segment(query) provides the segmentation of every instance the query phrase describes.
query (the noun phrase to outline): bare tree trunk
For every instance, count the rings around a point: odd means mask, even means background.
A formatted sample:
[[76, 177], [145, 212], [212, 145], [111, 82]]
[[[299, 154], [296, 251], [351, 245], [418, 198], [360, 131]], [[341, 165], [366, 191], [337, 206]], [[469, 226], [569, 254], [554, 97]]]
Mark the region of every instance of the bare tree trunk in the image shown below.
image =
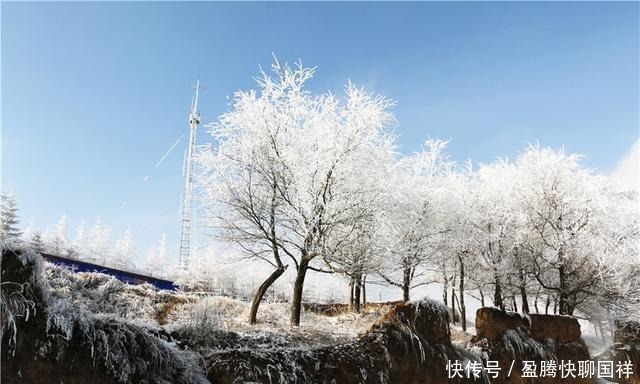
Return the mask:
[[249, 324], [255, 324], [257, 320], [257, 314], [259, 306], [264, 296], [267, 291], [271, 286], [285, 271], [287, 268], [282, 266], [273, 271], [269, 276], [259, 287], [257, 291], [254, 296], [250, 310], [249, 319]]
[[549, 294], [548, 296], [547, 294], [546, 301], [545, 310], [545, 314], [549, 314], [550, 300]]
[[452, 320], [452, 324], [455, 324], [457, 320], [456, 311], [456, 302], [455, 285], [455, 281], [456, 277], [455, 276], [452, 280], [451, 299], [451, 307], [452, 315], [451, 313]]
[[481, 302], [481, 306], [484, 307], [485, 307], [485, 297], [483, 292], [482, 289], [478, 289], [480, 290], [478, 291], [480, 295]]
[[459, 291], [460, 295], [459, 299], [459, 303], [461, 316], [461, 320], [462, 330], [466, 332], [466, 310], [464, 301], [465, 281], [465, 273], [463, 260], [460, 254], [458, 258], [459, 260], [460, 274]]
[[402, 285], [403, 293], [403, 302], [407, 303], [410, 299], [410, 295], [411, 275], [411, 269], [407, 267], [405, 267], [403, 272], [403, 287]]
[[290, 324], [296, 326], [300, 326], [301, 306], [304, 283], [305, 278], [308, 267], [309, 261], [306, 256], [303, 255], [299, 264], [295, 281], [291, 306]]
[[273, 178], [270, 212], [269, 236], [274, 259], [277, 266], [276, 270], [272, 272], [270, 276], [260, 285], [254, 297], [249, 314], [249, 324], [255, 324], [257, 320], [257, 313], [261, 302], [266, 292], [272, 285], [285, 271], [288, 266], [283, 265], [280, 258], [278, 245], [276, 239], [276, 208], [277, 204], [276, 200], [277, 192], [277, 186], [276, 177]]
[[349, 283], [349, 310], [353, 310], [354, 304], [354, 281], [352, 277]]
[[454, 325], [455, 323], [455, 322], [459, 320], [459, 318], [460, 317], [456, 316], [456, 312], [455, 308], [457, 304], [458, 308], [460, 305], [456, 294], [455, 293], [455, 288], [452, 288], [452, 308], [453, 314], [452, 316], [454, 320], [453, 321]]
[[361, 283], [360, 278], [356, 278], [354, 282], [354, 305], [353, 310], [358, 313], [360, 312], [361, 287]]
[[575, 293], [571, 293], [570, 295], [567, 295], [567, 299], [565, 305], [565, 309], [563, 314], [573, 316], [573, 315], [576, 305], [577, 298]]
[[452, 289], [451, 296], [451, 318], [452, 324], [455, 324], [457, 319], [455, 305], [455, 289]]
[[614, 333], [616, 328], [615, 323], [611, 315], [611, 313], [608, 309], [607, 311], [607, 321], [609, 326], [609, 330], [611, 335], [611, 338], [614, 338], [615, 334]]
[[526, 314], [528, 314], [530, 311], [529, 307], [527, 294], [526, 289], [526, 282], [523, 269], [521, 267], [519, 270], [520, 286], [520, 290], [522, 305], [522, 312]]
[[366, 292], [366, 275], [363, 275], [362, 280], [362, 305], [363, 307], [366, 306], [367, 301]]
[[559, 305], [559, 312], [561, 315], [568, 314], [568, 303], [567, 286], [565, 270], [565, 266], [561, 265], [558, 269], [559, 285], [560, 285], [559, 300], [558, 307]]
[[445, 272], [443, 272], [443, 282], [444, 280], [443, 287], [443, 304], [446, 306], [444, 307], [448, 306], [448, 294], [449, 280], [447, 275], [445, 270]]
[[498, 270], [494, 266], [494, 296], [493, 300], [494, 302], [494, 306], [495, 306], [503, 310], [505, 310], [503, 299], [502, 288]]

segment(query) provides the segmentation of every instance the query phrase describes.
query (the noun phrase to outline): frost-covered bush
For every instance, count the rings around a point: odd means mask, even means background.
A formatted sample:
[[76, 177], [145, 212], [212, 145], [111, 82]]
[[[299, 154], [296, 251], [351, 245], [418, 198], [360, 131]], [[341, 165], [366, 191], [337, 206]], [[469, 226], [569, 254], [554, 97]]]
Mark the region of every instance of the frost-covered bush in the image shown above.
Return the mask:
[[224, 308], [218, 305], [219, 301], [211, 298], [205, 298], [189, 306], [176, 328], [182, 339], [187, 339], [191, 345], [196, 345], [200, 347], [213, 347], [216, 343], [217, 338], [219, 338], [220, 331], [226, 328], [224, 321]]
[[[44, 294], [42, 287], [46, 283], [41, 279], [42, 259], [35, 252], [28, 250], [13, 252], [2, 247], [2, 281], [0, 285], [0, 340], [7, 341], [8, 352], [13, 354], [15, 350], [19, 324], [22, 321], [27, 321], [36, 314], [36, 300]], [[5, 273], [9, 266], [12, 270], [11, 273]]]
[[85, 309], [93, 313], [116, 315], [125, 318], [155, 322], [163, 311], [166, 311], [165, 304], [177, 301], [184, 301], [188, 300], [177, 293], [159, 290], [149, 284], [135, 285], [126, 284], [109, 275], [98, 273], [85, 272], [81, 273], [74, 273], [63, 267], [47, 264], [46, 271], [47, 278], [53, 295], [71, 302], [78, 308]]
[[89, 344], [94, 361], [104, 366], [107, 370], [118, 382], [163, 383], [207, 383], [206, 379], [195, 354], [177, 349], [170, 341], [165, 340], [160, 337], [162, 332], [161, 328], [154, 328], [142, 323], [122, 319], [109, 315], [98, 315], [90, 319], [83, 319], [78, 321], [77, 326], [84, 343]]
[[9, 350], [10, 354], [15, 351], [17, 332], [17, 323], [22, 319], [27, 322], [35, 311], [35, 302], [24, 296], [25, 288], [25, 284], [20, 284], [12, 282], [4, 282], [0, 284], [1, 288], [0, 299], [0, 340], [4, 340], [5, 336], [7, 337]]
[[[197, 355], [193, 352], [180, 350], [173, 339], [161, 328], [145, 322], [124, 319], [116, 314], [102, 314], [91, 311], [87, 298], [73, 291], [78, 287], [72, 284], [67, 287], [73, 292], [67, 298], [59, 288], [52, 289], [45, 278], [41, 256], [28, 252], [17, 254], [2, 253], [2, 274], [3, 278], [1, 302], [2, 316], [3, 346], [7, 345], [15, 347], [17, 356], [21, 348], [29, 352], [33, 348], [37, 356], [21, 356], [20, 366], [32, 364], [63, 364], [70, 355], [75, 359], [80, 356], [93, 364], [97, 373], [106, 373], [119, 383], [208, 383]], [[114, 283], [104, 278], [86, 282], [84, 293], [95, 293], [102, 290], [111, 291]], [[16, 336], [21, 334], [20, 343], [16, 344]], [[4, 331], [10, 332], [8, 341]], [[38, 316], [32, 316], [35, 310]]]

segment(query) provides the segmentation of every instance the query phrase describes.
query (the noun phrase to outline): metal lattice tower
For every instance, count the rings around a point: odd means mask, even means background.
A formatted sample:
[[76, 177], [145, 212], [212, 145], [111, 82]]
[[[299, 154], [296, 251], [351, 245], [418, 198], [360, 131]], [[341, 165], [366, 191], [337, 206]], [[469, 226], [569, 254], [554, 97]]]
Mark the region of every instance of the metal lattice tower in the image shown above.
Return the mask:
[[191, 227], [192, 219], [191, 214], [193, 202], [194, 171], [192, 157], [194, 150], [196, 138], [196, 132], [197, 128], [200, 123], [200, 115], [197, 109], [199, 95], [200, 85], [198, 80], [195, 86], [195, 94], [192, 100], [191, 109], [189, 116], [189, 123], [190, 131], [189, 142], [185, 159], [186, 167], [184, 171], [185, 183], [185, 191], [184, 191], [181, 214], [181, 237], [179, 258], [180, 268], [184, 270], [188, 267], [190, 259], [191, 241]]

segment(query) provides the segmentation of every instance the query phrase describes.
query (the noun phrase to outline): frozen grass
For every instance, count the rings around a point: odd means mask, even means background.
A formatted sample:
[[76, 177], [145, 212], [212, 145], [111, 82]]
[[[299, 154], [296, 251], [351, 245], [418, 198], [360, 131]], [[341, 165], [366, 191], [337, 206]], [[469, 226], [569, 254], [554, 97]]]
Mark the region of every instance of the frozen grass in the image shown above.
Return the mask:
[[163, 323], [168, 308], [177, 303], [186, 302], [189, 298], [176, 292], [159, 290], [149, 284], [133, 285], [122, 283], [114, 277], [105, 274], [88, 272], [74, 273], [65, 268], [46, 263], [46, 275], [52, 296], [70, 301], [76, 308], [83, 309], [98, 314], [111, 314], [127, 319], [134, 319], [140, 321], [144, 321], [154, 324], [158, 322]]
[[[213, 348], [227, 347], [230, 342], [220, 335], [223, 331], [235, 333], [240, 339], [239, 343], [258, 347], [269, 342], [279, 345], [298, 345], [315, 346], [332, 345], [352, 340], [367, 330], [390, 309], [393, 305], [367, 306], [358, 314], [347, 310], [330, 316], [312, 311], [302, 310], [301, 327], [290, 327], [289, 322], [290, 304], [281, 302], [262, 302], [258, 314], [258, 324], [250, 325], [247, 320], [251, 303], [244, 300], [218, 295], [209, 295], [201, 293], [181, 293], [158, 290], [148, 284], [135, 286], [122, 283], [113, 277], [98, 273], [73, 273], [64, 268], [47, 264], [46, 273], [53, 295], [70, 300], [75, 307], [101, 314], [113, 314], [124, 318], [147, 322], [153, 325], [165, 325], [170, 332], [178, 332], [189, 340], [196, 341], [199, 348], [208, 345]], [[466, 344], [468, 337], [460, 335], [461, 344]]]
[[254, 325], [247, 323], [251, 303], [222, 296], [209, 296], [207, 297], [192, 297], [185, 303], [176, 306], [173, 311], [168, 317], [169, 324], [177, 330], [184, 324], [188, 324], [192, 321], [194, 307], [202, 306], [215, 308], [216, 321], [220, 329], [235, 333], [242, 338], [258, 340], [257, 345], [251, 341], [250, 345], [259, 347], [262, 339], [265, 343], [268, 339], [279, 345], [294, 345], [319, 346], [336, 344], [351, 340], [367, 330], [388, 310], [389, 306], [367, 308], [360, 313], [345, 312], [334, 316], [328, 316], [309, 311], [303, 311], [301, 318], [301, 327], [293, 327], [289, 326], [289, 315], [290, 305], [286, 303], [263, 303], [258, 313], [258, 323]]
[[65, 300], [73, 308], [97, 314], [110, 315], [145, 323], [150, 326], [164, 326], [167, 331], [184, 340], [189, 347], [199, 349], [219, 349], [239, 347], [255, 348], [313, 346], [333, 345], [352, 340], [370, 328], [392, 305], [366, 306], [360, 314], [346, 311], [330, 316], [311, 311], [303, 310], [300, 327], [290, 327], [289, 322], [290, 304], [280, 302], [263, 302], [258, 313], [258, 323], [252, 326], [248, 322], [250, 303], [240, 299], [200, 293], [182, 293], [158, 290], [149, 284], [139, 285], [125, 284], [110, 276], [98, 273], [74, 273], [64, 268], [46, 263], [46, 275], [52, 296]]

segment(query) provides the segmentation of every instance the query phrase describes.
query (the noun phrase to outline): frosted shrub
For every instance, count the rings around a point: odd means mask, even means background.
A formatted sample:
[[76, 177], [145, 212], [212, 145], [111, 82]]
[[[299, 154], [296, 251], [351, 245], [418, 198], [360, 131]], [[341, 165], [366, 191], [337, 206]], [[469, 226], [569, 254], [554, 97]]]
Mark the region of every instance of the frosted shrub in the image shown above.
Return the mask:
[[[4, 282], [0, 284], [2, 288], [0, 298], [0, 341], [7, 335], [9, 340], [9, 350], [11, 353], [15, 352], [16, 339], [17, 335], [17, 323], [21, 317], [27, 322], [35, 311], [35, 303], [24, 296], [24, 288], [25, 284], [19, 284], [12, 282]], [[7, 289], [12, 286], [13, 289]]]
[[191, 341], [191, 344], [205, 347], [214, 345], [220, 333], [226, 326], [223, 320], [224, 310], [218, 305], [218, 302], [210, 298], [204, 298], [189, 307], [183, 318], [180, 322], [181, 324], [177, 332], [184, 338]]
[[102, 362], [107, 370], [120, 382], [129, 382], [134, 378], [144, 378], [153, 383], [167, 383], [172, 382], [195, 383], [207, 382], [198, 364], [196, 355], [175, 349], [171, 344], [153, 335], [160, 330], [151, 328], [143, 324], [121, 319], [108, 315], [94, 316], [94, 321], [81, 325], [84, 340], [89, 340], [95, 359]]
[[[0, 340], [8, 339], [8, 350], [11, 354], [15, 353], [16, 343], [21, 322], [28, 321], [36, 315], [36, 300], [41, 299], [46, 295], [42, 288], [46, 286], [46, 282], [41, 279], [42, 263], [41, 257], [31, 250], [26, 250], [16, 253], [3, 248], [1, 257], [3, 271], [0, 286]], [[9, 264], [12, 268], [11, 274], [6, 271]], [[19, 281], [10, 281], [15, 278]]]
[[46, 268], [47, 278], [51, 287], [51, 291], [54, 296], [68, 300], [74, 303], [77, 307], [85, 309], [93, 313], [114, 314], [125, 318], [155, 322], [161, 305], [175, 300], [176, 293], [167, 291], [161, 291], [148, 284], [136, 285], [125, 284], [114, 277], [99, 273], [74, 273], [65, 268], [48, 264]]
[[119, 383], [135, 382], [146, 383], [208, 383], [194, 353], [175, 348], [171, 339], [159, 328], [150, 326], [145, 323], [128, 320], [107, 314], [93, 314], [84, 310], [78, 310], [61, 299], [53, 299], [48, 309], [47, 318], [46, 337], [40, 345], [40, 355], [49, 357], [60, 363], [68, 351], [80, 341], [87, 350], [94, 365], [104, 369]]

